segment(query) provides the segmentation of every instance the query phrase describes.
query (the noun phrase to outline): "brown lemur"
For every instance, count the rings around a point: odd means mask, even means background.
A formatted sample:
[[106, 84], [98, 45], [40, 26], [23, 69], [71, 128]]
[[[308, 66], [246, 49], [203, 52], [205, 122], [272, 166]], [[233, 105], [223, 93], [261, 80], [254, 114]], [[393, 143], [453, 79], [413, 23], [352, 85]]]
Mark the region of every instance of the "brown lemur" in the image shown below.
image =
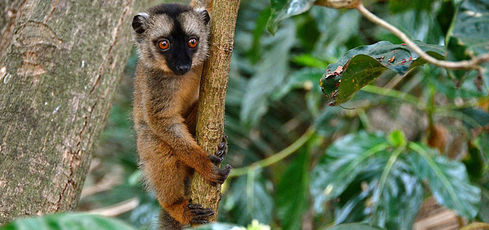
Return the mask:
[[212, 210], [193, 203], [190, 199], [190, 183], [195, 170], [213, 185], [223, 184], [229, 173], [231, 168], [228, 164], [224, 169], [217, 167], [221, 162], [226, 151], [225, 138], [218, 148], [218, 152], [214, 155], [207, 154], [197, 143], [194, 139], [200, 82], [199, 70], [208, 55], [209, 43], [209, 15], [206, 10], [194, 9], [189, 6], [177, 4], [161, 4], [135, 16], [132, 23], [139, 54], [139, 59], [136, 72], [133, 115], [137, 137], [137, 147], [146, 178], [155, 191], [158, 201], [163, 208], [161, 217], [163, 229], [179, 229], [182, 225], [193, 224], [203, 224], [208, 222], [208, 218], [214, 214]]

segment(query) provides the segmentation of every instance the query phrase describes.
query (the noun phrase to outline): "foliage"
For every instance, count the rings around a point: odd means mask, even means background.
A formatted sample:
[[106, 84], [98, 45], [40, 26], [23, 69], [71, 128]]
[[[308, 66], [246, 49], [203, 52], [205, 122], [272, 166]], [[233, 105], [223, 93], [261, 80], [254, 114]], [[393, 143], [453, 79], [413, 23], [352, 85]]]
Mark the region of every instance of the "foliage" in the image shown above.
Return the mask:
[[136, 229], [119, 220], [112, 218], [108, 218], [90, 214], [78, 213], [68, 213], [64, 214], [58, 214], [41, 217], [31, 217], [14, 221], [0, 228], [2, 230], [26, 230], [30, 229], [45, 230], [91, 230], [95, 229], [102, 230], [134, 230]]
[[[238, 22], [226, 106], [226, 133], [229, 137], [229, 153], [226, 160], [239, 172], [224, 185], [218, 223], [198, 228], [206, 229], [253, 229], [300, 229], [307, 225], [317, 229], [411, 229], [423, 201], [426, 197], [434, 197], [439, 204], [453, 211], [470, 222], [489, 222], [489, 80], [487, 63], [477, 70], [449, 70], [429, 65], [391, 33], [363, 19], [357, 11], [330, 9], [313, 5], [313, 0], [242, 0]], [[403, 31], [427, 52], [437, 58], [458, 61], [488, 52], [489, 0], [387, 1], [373, 1], [367, 7]], [[82, 198], [79, 210], [84, 211], [108, 206], [136, 197], [139, 201], [138, 207], [118, 217], [141, 229], [155, 229], [159, 207], [152, 194], [145, 191], [138, 167], [131, 121], [131, 83], [135, 60], [129, 60], [127, 71], [95, 159], [102, 163], [93, 167], [85, 186], [89, 189], [107, 179], [118, 181], [114, 187]], [[293, 151], [278, 159], [275, 154], [291, 146]]]

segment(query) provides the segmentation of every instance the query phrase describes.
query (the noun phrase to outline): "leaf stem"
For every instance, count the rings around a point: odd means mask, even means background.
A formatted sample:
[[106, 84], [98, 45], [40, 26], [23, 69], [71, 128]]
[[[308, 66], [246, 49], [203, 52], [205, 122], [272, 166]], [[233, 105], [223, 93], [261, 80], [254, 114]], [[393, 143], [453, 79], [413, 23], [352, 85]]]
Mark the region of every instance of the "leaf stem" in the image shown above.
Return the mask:
[[377, 191], [374, 196], [373, 201], [376, 203], [373, 209], [374, 216], [376, 213], [376, 211], [378, 207], [379, 200], [382, 194], [388, 176], [391, 171], [392, 168], [400, 154], [404, 151], [405, 147], [406, 146], [401, 146], [397, 148], [396, 149], [389, 158], [387, 163], [382, 173], [379, 183]]
[[363, 91], [374, 94], [396, 98], [406, 101], [417, 106], [421, 106], [422, 104], [419, 100], [419, 99], [414, 96], [411, 95], [400, 91], [389, 89], [384, 88], [371, 85], [367, 85], [361, 89]]
[[310, 127], [301, 137], [289, 146], [277, 153], [265, 159], [255, 162], [248, 166], [240, 168], [232, 169], [228, 177], [235, 177], [247, 174], [260, 168], [263, 168], [269, 166], [282, 160], [290, 155], [294, 153], [300, 148], [309, 140], [313, 137], [316, 132], [314, 128]]
[[456, 62], [439, 60], [431, 56], [426, 53], [420, 48], [405, 34], [397, 28], [372, 13], [361, 3], [356, 6], [357, 10], [365, 17], [372, 22], [388, 30], [401, 39], [403, 42], [423, 59], [430, 63], [434, 65], [448, 69], [475, 69], [479, 68], [479, 64], [489, 61], [489, 54], [483, 54], [479, 56], [473, 58], [469, 60], [465, 60]]

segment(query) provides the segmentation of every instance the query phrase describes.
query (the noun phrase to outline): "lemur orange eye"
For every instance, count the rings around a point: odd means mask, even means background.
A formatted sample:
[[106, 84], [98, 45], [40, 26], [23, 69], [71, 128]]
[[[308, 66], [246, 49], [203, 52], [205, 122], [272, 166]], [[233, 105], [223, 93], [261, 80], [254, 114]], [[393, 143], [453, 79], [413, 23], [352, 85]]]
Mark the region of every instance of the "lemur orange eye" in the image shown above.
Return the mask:
[[188, 45], [190, 48], [194, 48], [197, 47], [198, 43], [197, 39], [193, 38], [188, 41]]
[[162, 40], [158, 42], [158, 46], [160, 49], [165, 51], [165, 50], [169, 49], [170, 45], [170, 42], [169, 41], [165, 39], [166, 40]]

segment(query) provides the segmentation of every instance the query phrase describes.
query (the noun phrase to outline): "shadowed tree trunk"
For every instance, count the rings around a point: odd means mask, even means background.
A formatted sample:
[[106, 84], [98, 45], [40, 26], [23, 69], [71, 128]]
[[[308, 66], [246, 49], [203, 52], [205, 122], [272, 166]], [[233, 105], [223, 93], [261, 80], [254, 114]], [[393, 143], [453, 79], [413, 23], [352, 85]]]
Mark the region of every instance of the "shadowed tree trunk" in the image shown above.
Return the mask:
[[0, 224], [19, 216], [34, 215], [71, 210], [77, 205], [78, 199], [90, 161], [93, 148], [105, 123], [112, 99], [131, 48], [130, 24], [134, 11], [147, 6], [148, 0], [143, 1], [129, 0], [102, 0], [90, 1], [68, 0], [1, 0], [0, 5], [0, 194]]

